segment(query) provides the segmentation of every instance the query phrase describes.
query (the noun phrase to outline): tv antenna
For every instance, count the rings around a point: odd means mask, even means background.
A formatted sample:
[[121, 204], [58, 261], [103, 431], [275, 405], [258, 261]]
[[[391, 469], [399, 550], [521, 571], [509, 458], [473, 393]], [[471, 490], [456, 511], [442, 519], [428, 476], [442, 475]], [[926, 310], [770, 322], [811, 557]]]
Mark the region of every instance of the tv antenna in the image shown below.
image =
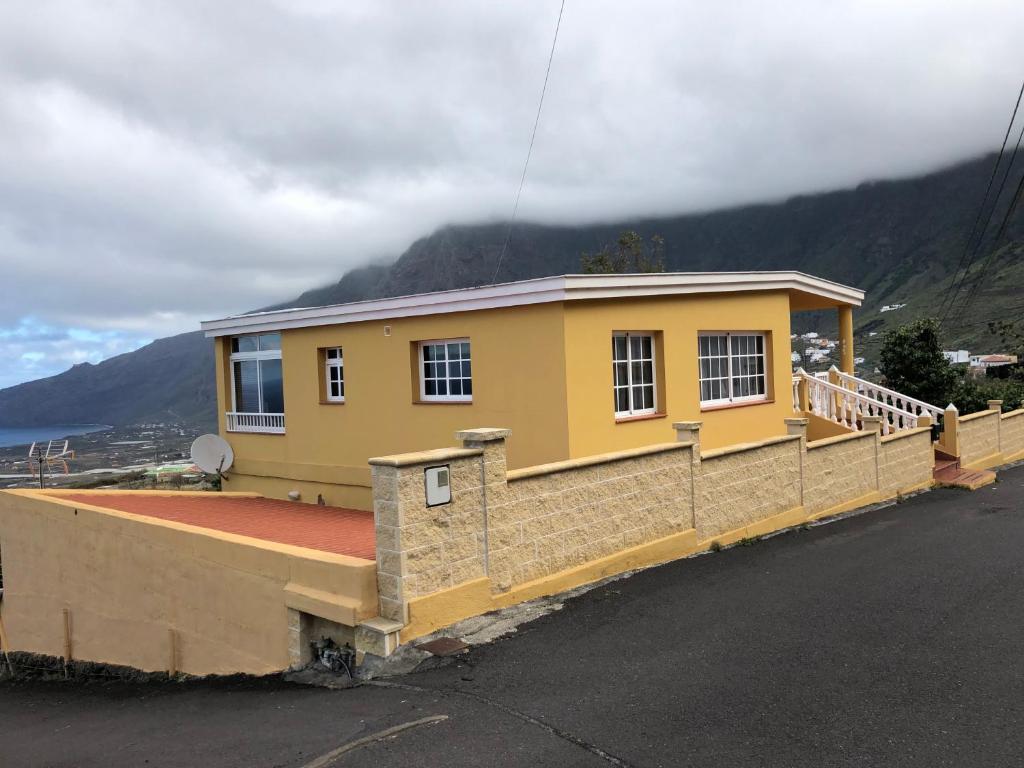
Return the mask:
[[207, 474], [214, 474], [224, 481], [228, 479], [225, 473], [229, 470], [234, 460], [233, 450], [225, 440], [216, 434], [205, 434], [196, 438], [192, 444], [190, 452], [193, 463]]
[[30, 471], [34, 478], [38, 473], [39, 485], [41, 489], [45, 487], [45, 475], [48, 471], [52, 474], [55, 469], [61, 469], [64, 475], [69, 475], [69, 468], [68, 461], [75, 458], [75, 452], [69, 449], [69, 440], [49, 440], [44, 450], [41, 442], [32, 442], [28, 455]]

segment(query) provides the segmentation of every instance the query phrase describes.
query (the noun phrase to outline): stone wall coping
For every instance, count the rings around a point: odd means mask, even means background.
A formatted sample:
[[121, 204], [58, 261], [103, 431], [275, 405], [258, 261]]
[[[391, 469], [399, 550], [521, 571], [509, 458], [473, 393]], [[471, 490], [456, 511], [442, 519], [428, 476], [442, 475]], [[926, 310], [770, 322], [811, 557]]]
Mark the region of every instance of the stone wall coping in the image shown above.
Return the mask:
[[389, 634], [400, 631], [405, 626], [400, 622], [394, 621], [381, 616], [377, 616], [360, 621], [357, 626], [364, 627], [376, 632], [384, 634]]
[[899, 431], [881, 437], [881, 442], [886, 443], [891, 442], [927, 432], [931, 433], [931, 427], [929, 426]]
[[567, 460], [507, 471], [506, 477], [509, 482], [556, 473], [659, 453], [692, 448], [694, 443], [685, 441], [650, 445], [643, 447]]
[[860, 431], [823, 438], [816, 441], [810, 442], [806, 445], [809, 451], [818, 448], [823, 448], [835, 444], [857, 439], [869, 438], [873, 438], [877, 433], [871, 430]]
[[474, 428], [472, 429], [462, 430], [455, 432], [455, 439], [461, 441], [486, 442], [507, 439], [510, 435], [512, 430], [504, 428]]
[[1006, 419], [1022, 416], [1024, 416], [1024, 408], [1019, 409], [1001, 414], [1001, 418], [1005, 420]]
[[718, 458], [724, 456], [736, 454], [774, 445], [788, 442], [801, 440], [801, 436], [797, 435], [786, 435], [766, 439], [761, 441], [748, 443], [738, 444], [708, 451], [703, 451], [701, 456], [702, 460]]
[[784, 419], [784, 423], [788, 425], [803, 426], [809, 424], [809, 418], [803, 417], [790, 417]]
[[961, 415], [958, 420], [961, 423], [995, 415], [999, 413], [999, 411], [989, 409], [966, 415]]
[[476, 457], [483, 455], [483, 450], [478, 448], [456, 448], [444, 448], [379, 457], [369, 458], [368, 463], [372, 465], [381, 466], [400, 467], [434, 463], [457, 459]]

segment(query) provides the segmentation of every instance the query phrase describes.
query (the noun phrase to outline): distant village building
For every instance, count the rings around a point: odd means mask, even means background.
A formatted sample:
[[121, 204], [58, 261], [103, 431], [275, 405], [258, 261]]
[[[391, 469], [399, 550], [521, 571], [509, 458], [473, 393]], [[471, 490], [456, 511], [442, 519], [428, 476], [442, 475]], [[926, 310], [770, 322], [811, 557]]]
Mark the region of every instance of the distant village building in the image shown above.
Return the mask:
[[954, 350], [952, 351], [943, 351], [942, 354], [950, 364], [960, 364], [969, 363], [971, 359], [970, 354], [968, 350]]
[[906, 303], [898, 303], [896, 304], [886, 305], [882, 307], [879, 311], [881, 313], [898, 310], [904, 308], [906, 305]]
[[975, 355], [970, 357], [970, 366], [973, 368], [984, 369], [1003, 366], [1012, 364], [1016, 364], [1018, 359], [1016, 355], [998, 354], [991, 354], [987, 355]]

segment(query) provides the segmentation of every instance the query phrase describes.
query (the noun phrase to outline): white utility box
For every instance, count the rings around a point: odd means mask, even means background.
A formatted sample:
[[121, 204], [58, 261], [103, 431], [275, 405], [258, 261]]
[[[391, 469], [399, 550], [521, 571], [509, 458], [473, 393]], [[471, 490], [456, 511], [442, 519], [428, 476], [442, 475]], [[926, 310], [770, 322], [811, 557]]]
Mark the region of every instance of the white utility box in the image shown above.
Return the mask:
[[451, 493], [449, 465], [425, 467], [425, 493], [427, 506], [434, 506], [451, 503]]

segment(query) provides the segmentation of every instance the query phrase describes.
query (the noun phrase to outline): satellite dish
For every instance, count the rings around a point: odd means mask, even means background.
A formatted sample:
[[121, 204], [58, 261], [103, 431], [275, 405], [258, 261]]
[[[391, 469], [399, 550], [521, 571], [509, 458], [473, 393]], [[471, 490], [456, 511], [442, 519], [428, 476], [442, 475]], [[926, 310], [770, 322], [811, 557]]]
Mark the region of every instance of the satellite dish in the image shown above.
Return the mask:
[[216, 474], [221, 477], [231, 467], [234, 458], [233, 451], [228, 443], [217, 434], [204, 434], [195, 439], [191, 447], [191, 459], [200, 469], [209, 474]]

